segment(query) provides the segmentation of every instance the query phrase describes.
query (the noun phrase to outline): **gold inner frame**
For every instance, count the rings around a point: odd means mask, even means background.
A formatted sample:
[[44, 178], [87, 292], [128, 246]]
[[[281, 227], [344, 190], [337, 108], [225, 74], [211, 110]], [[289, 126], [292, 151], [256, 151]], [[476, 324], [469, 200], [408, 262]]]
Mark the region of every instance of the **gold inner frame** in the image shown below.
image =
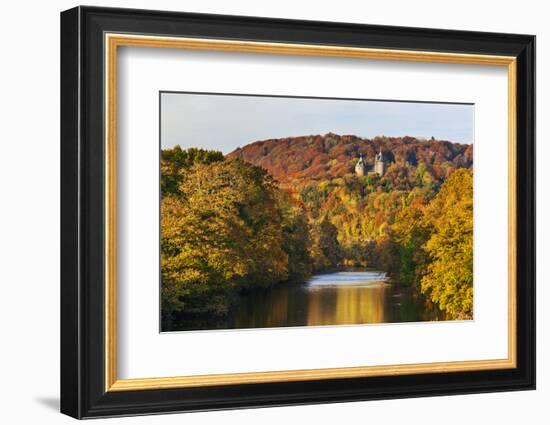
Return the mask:
[[[261, 383], [412, 374], [507, 369], [516, 367], [516, 256], [517, 252], [516, 231], [516, 96], [516, 58], [512, 56], [501, 56], [384, 49], [378, 49], [316, 45], [168, 37], [106, 33], [105, 41], [105, 240], [105, 391], [121, 391]], [[167, 377], [160, 378], [118, 379], [116, 369], [117, 358], [116, 291], [116, 207], [116, 183], [117, 49], [122, 46], [239, 52], [291, 55], [316, 56], [400, 61], [502, 66], [507, 68], [508, 76], [508, 357], [504, 359], [354, 367], [296, 370]]]

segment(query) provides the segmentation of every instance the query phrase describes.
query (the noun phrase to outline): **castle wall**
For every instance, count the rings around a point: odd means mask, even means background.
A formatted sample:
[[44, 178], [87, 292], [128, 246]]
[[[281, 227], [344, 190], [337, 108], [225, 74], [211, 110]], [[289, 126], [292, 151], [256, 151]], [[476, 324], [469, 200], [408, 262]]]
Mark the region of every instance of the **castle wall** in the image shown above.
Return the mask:
[[382, 161], [376, 161], [374, 167], [374, 171], [378, 174], [382, 176], [384, 174], [385, 170], [385, 163]]

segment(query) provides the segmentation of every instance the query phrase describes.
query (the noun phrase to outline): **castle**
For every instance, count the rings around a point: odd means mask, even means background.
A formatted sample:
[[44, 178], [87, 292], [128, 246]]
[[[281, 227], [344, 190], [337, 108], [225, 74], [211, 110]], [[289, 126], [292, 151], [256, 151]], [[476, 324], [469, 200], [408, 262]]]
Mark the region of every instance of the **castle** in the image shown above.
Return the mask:
[[[381, 176], [383, 176], [386, 170], [387, 162], [381, 150], [375, 157], [373, 172]], [[368, 167], [365, 161], [364, 162], [363, 154], [360, 154], [360, 157], [355, 167], [355, 173], [359, 176], [364, 176], [368, 174]]]
[[381, 150], [376, 156], [375, 159], [374, 168], [374, 172], [380, 175], [381, 176], [383, 176], [386, 170], [386, 161], [382, 152]]
[[360, 154], [360, 157], [355, 167], [355, 173], [359, 176], [365, 176], [367, 173], [367, 165], [364, 160], [362, 154]]

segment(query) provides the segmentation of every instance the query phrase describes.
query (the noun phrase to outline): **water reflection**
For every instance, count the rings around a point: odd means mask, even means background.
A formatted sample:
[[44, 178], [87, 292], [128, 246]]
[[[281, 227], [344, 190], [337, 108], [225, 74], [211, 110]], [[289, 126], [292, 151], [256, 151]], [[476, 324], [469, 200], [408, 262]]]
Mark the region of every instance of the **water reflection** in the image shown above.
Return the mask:
[[222, 328], [249, 328], [359, 324], [437, 320], [439, 315], [427, 307], [424, 301], [407, 288], [402, 288], [388, 283], [385, 274], [379, 271], [356, 270], [324, 274], [315, 276], [305, 283], [280, 285], [264, 290], [253, 291], [239, 297], [235, 307], [226, 321], [218, 326]]

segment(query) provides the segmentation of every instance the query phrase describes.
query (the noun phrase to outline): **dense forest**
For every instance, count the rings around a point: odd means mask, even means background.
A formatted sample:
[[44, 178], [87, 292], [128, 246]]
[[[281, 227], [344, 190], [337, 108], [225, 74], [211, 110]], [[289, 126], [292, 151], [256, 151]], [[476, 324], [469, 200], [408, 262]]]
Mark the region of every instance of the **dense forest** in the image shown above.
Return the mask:
[[[404, 171], [402, 167], [408, 164], [413, 170], [420, 164], [429, 169], [431, 177], [441, 183], [456, 168], [470, 168], [473, 163], [473, 145], [468, 145], [435, 140], [422, 140], [411, 137], [396, 138], [392, 137], [377, 137], [373, 139], [366, 139], [351, 135], [340, 135], [329, 133], [323, 136], [317, 135], [265, 140], [251, 143], [228, 154], [228, 158], [237, 158], [264, 168], [283, 187], [315, 181], [329, 181], [336, 178], [343, 178], [350, 174], [361, 152], [372, 165], [376, 153], [383, 151], [391, 163], [395, 164], [393, 175], [388, 176], [392, 184], [399, 185], [405, 182], [397, 174]], [[401, 185], [402, 189], [410, 189], [410, 186]]]
[[[162, 308], [163, 322], [169, 323], [174, 317], [207, 315], [223, 317], [231, 307], [233, 296], [257, 287], [267, 287], [285, 282], [301, 282], [313, 273], [345, 266], [366, 266], [386, 271], [394, 284], [409, 286], [452, 320], [472, 318], [473, 294], [472, 284], [473, 204], [472, 146], [434, 140], [422, 140], [409, 137], [364, 139], [354, 136], [340, 136], [330, 133], [323, 136], [308, 136], [255, 142], [224, 156], [219, 152], [177, 147], [161, 151], [161, 216]], [[388, 166], [383, 175], [373, 173], [358, 177], [353, 170], [360, 153], [371, 166], [376, 152], [383, 152]]]

